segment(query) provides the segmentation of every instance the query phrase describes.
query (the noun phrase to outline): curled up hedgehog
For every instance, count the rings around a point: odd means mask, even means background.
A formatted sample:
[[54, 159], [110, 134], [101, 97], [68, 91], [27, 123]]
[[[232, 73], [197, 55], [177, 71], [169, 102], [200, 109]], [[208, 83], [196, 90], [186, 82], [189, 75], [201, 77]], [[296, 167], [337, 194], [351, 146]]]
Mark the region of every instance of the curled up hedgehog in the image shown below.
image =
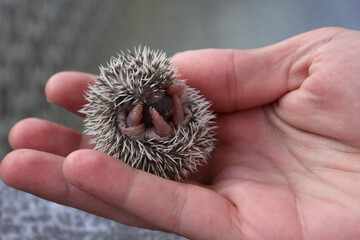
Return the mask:
[[80, 111], [87, 116], [84, 121], [85, 127], [85, 134], [92, 136], [91, 143], [95, 144], [95, 149], [119, 159], [135, 168], [143, 170], [165, 178], [179, 181], [187, 177], [190, 172], [195, 172], [198, 166], [205, 163], [214, 147], [215, 126], [214, 122], [215, 116], [209, 109], [211, 103], [201, 96], [198, 91], [187, 86], [184, 80], [180, 80], [175, 68], [171, 64], [171, 60], [162, 52], [140, 47], [133, 52], [121, 53], [117, 58], [113, 57], [106, 67], [100, 66], [100, 75], [95, 77], [95, 84], [90, 86], [85, 96], [88, 102]]

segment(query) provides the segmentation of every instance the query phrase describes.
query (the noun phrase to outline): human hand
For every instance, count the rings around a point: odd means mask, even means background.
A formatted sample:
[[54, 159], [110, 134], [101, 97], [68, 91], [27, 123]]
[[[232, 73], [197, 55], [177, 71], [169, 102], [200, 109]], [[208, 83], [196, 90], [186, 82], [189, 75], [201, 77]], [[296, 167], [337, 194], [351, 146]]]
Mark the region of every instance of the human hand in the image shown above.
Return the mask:
[[[174, 56], [173, 61], [190, 86], [197, 88], [213, 103], [213, 109], [218, 115], [218, 144], [208, 165], [203, 167], [186, 182], [180, 183], [160, 178], [133, 168], [109, 156], [89, 149], [88, 138], [79, 133], [59, 125], [38, 119], [29, 119], [19, 122], [10, 132], [9, 140], [14, 150], [4, 158], [0, 170], [3, 181], [10, 186], [58, 203], [73, 207], [132, 226], [168, 231], [193, 239], [360, 239], [360, 80], [360, 32], [336, 28], [325, 28], [306, 33], [268, 47], [251, 50], [206, 50], [185, 52]], [[75, 113], [84, 103], [83, 92], [92, 81], [90, 75], [79, 73], [61, 73], [52, 77], [45, 88], [49, 100]]]

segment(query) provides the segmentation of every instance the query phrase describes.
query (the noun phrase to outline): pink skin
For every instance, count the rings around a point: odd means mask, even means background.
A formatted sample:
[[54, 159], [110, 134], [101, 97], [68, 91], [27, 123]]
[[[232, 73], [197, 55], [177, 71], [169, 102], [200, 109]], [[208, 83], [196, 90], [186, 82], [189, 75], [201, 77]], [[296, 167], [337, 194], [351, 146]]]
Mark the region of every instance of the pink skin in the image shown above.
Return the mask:
[[[120, 113], [118, 115], [119, 124], [118, 125], [120, 129], [122, 132], [130, 137], [135, 137], [144, 132], [145, 128], [145, 124], [143, 124], [143, 123], [136, 126], [132, 125], [134, 124], [128, 125], [125, 123], [129, 122], [127, 119], [125, 112], [126, 111], [120, 111]], [[138, 104], [134, 109], [136, 108], [139, 109]], [[135, 122], [134, 120], [133, 123]], [[142, 109], [142, 106], [141, 107]]]
[[126, 119], [126, 125], [130, 127], [134, 127], [142, 125], [141, 124], [142, 115], [143, 107], [142, 103], [139, 103], [131, 110], [127, 118]]
[[177, 82], [173, 83], [168, 87], [167, 92], [170, 96], [177, 96], [180, 100], [182, 104], [186, 102], [187, 98], [187, 92], [185, 90], [185, 84], [180, 82]]
[[171, 97], [173, 109], [172, 117], [174, 122], [168, 122], [161, 116], [157, 110], [151, 107], [149, 110], [152, 119], [153, 127], [147, 128], [144, 123], [141, 123], [142, 117], [143, 107], [142, 103], [137, 104], [129, 113], [126, 117], [125, 110], [121, 110], [118, 116], [119, 122], [118, 126], [122, 132], [130, 137], [140, 139], [146, 139], [165, 140], [169, 138], [173, 132], [173, 127], [180, 125], [185, 126], [190, 120], [192, 116], [191, 112], [186, 105], [187, 95], [185, 84], [180, 82], [175, 82], [168, 87], [167, 92]]
[[170, 135], [171, 133], [171, 127], [158, 112], [154, 108], [150, 108], [149, 112], [150, 112], [154, 126], [154, 130], [157, 135], [161, 137], [165, 137]]
[[173, 119], [175, 126], [182, 125], [186, 125], [190, 120], [192, 116], [192, 114], [190, 110], [186, 107], [183, 107], [183, 104], [181, 103], [179, 98], [175, 95], [173, 95], [172, 98], [172, 104], [174, 108], [173, 115]]

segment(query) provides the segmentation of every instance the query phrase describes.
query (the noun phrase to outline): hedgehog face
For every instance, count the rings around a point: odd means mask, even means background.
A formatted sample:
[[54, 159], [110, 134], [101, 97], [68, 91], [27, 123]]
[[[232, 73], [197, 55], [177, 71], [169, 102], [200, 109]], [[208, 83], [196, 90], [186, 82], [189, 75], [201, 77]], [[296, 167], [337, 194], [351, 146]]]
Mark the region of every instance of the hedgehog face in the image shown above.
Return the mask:
[[172, 82], [163, 95], [155, 94], [145, 99], [145, 101], [137, 101], [137, 104], [127, 104], [120, 107], [117, 118], [118, 120], [118, 126], [121, 132], [131, 138], [142, 140], [154, 139], [157, 140], [167, 140], [173, 135], [174, 129], [179, 125], [186, 126], [193, 115], [187, 106], [187, 96], [185, 84], [180, 82]]
[[147, 101], [143, 104], [143, 117], [142, 121], [145, 123], [146, 127], [150, 127], [155, 125], [152, 122], [151, 113], [150, 115], [149, 109], [152, 108], [156, 110], [163, 118], [164, 120], [168, 122], [172, 116], [173, 111], [173, 107], [171, 102], [171, 98], [166, 94], [160, 98], [154, 98]]

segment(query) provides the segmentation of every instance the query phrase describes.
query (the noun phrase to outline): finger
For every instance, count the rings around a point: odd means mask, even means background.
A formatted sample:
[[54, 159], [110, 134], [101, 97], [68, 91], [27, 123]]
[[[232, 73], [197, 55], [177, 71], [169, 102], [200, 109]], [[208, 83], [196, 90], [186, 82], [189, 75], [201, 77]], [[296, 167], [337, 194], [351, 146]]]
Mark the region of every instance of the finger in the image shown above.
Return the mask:
[[[213, 104], [212, 108], [216, 111], [221, 112], [229, 112], [258, 106], [266, 104], [276, 100], [288, 92], [298, 88], [308, 75], [309, 63], [311, 59], [310, 51], [315, 50], [310, 46], [305, 46], [310, 44], [305, 34], [285, 41], [278, 44], [263, 48], [250, 50], [225, 50], [209, 49], [193, 51], [189, 51], [176, 54], [172, 59], [173, 63], [178, 69], [183, 79], [188, 79], [187, 83], [191, 86], [201, 91]], [[310, 42], [315, 47], [316, 43]]]
[[61, 204], [69, 206], [94, 214], [120, 222], [129, 225], [147, 228], [153, 228], [152, 225], [145, 222], [123, 210], [117, 208], [101, 201], [83, 191], [72, 186], [64, 177], [62, 171], [64, 158], [59, 156], [33, 150], [20, 149], [10, 153], [3, 160], [0, 166], [0, 174], [3, 181], [8, 185], [19, 190], [31, 193], [42, 198]]
[[90, 137], [83, 135], [76, 131], [58, 124], [35, 118], [30, 118], [18, 122], [11, 130], [9, 134], [9, 142], [13, 149], [28, 148], [46, 152], [62, 156], [66, 156], [70, 153], [78, 149], [87, 148], [93, 148], [93, 146], [89, 144]]
[[234, 216], [236, 209], [229, 201], [211, 190], [198, 186], [166, 180], [151, 174], [132, 168], [124, 163], [102, 153], [89, 150], [80, 150], [69, 155], [64, 162], [64, 175], [74, 185], [101, 200], [119, 208], [124, 209], [147, 222], [151, 222], [164, 230], [176, 233], [192, 239], [217, 239], [226, 236], [230, 239], [235, 239], [233, 234], [238, 230]]
[[49, 101], [58, 105], [66, 109], [83, 117], [84, 115], [78, 112], [86, 102], [84, 96], [85, 92], [88, 88], [89, 84], [94, 84], [93, 76], [89, 74], [77, 72], [61, 72], [52, 76], [48, 81], [46, 85], [45, 90], [46, 96]]

